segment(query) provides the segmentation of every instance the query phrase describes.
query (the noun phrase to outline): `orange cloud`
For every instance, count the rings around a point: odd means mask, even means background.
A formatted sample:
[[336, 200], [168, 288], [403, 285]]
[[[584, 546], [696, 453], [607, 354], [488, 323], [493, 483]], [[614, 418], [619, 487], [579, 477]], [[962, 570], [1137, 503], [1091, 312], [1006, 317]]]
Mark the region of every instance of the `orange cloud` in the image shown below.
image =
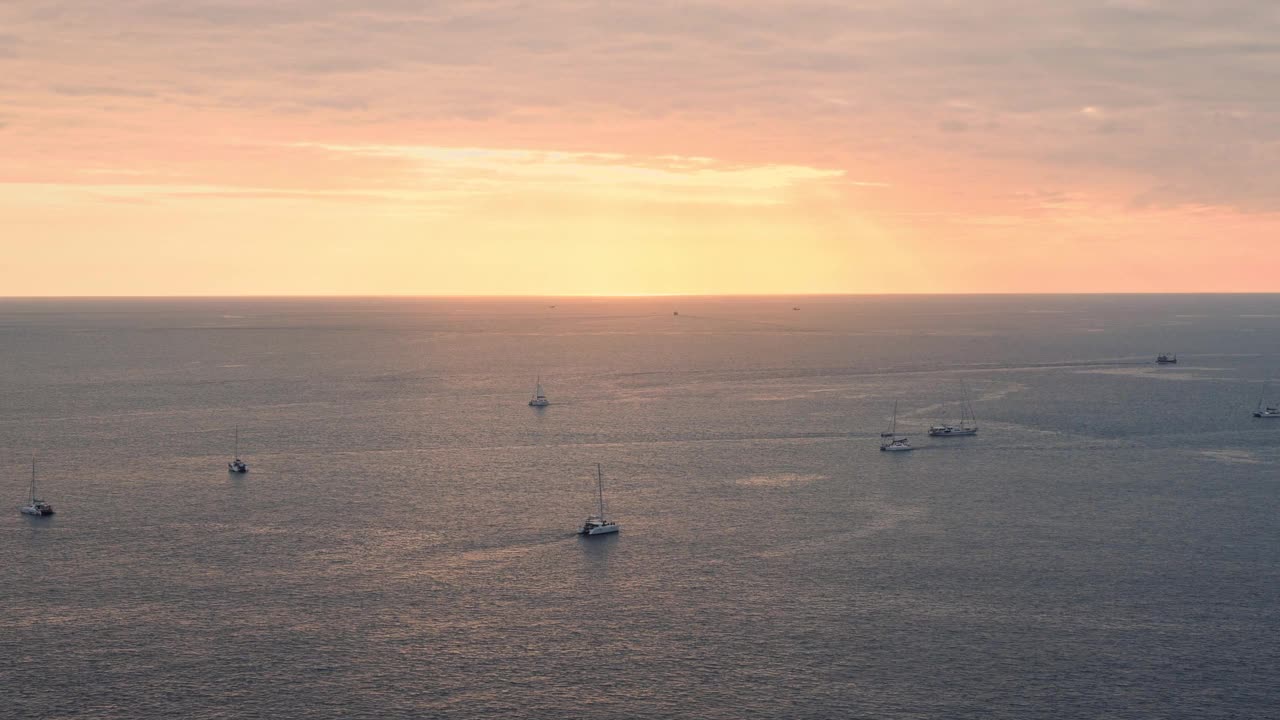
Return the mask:
[[1266, 2], [1233, 0], [1211, 6], [1086, 1], [994, 13], [990, 3], [791, 2], [651, 4], [462, 2], [434, 8], [393, 0], [315, 0], [80, 3], [54, 14], [42, 3], [19, 0], [0, 7], [0, 241], [9, 294], [890, 292], [1275, 290], [1280, 264], [1270, 242], [1280, 228], [1280, 118], [1266, 81], [1277, 68], [1271, 45], [1280, 21]]

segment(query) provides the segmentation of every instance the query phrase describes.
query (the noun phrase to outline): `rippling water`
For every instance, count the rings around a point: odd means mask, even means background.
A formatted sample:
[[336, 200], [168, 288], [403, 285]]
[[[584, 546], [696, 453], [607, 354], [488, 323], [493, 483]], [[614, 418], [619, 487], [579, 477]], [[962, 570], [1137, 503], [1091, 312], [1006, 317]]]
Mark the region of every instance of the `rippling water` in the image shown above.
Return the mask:
[[[1280, 704], [1280, 422], [1249, 417], [1268, 376], [1280, 401], [1280, 297], [1043, 297], [749, 299], [0, 301], [0, 476], [12, 509], [0, 515], [0, 677], [7, 692], [0, 715], [28, 718], [570, 718], [1260, 718]], [[620, 536], [579, 540], [573, 529], [593, 509], [595, 463], [604, 467], [609, 512], [624, 525]], [[963, 383], [983, 428], [976, 438], [928, 439], [923, 429], [956, 413]], [[40, 457], [41, 494], [59, 509], [51, 520], [19, 516], [32, 450]], [[894, 401], [918, 451], [887, 456], [876, 449]], [[250, 472], [240, 479], [225, 472], [236, 424]], [[539, 411], [525, 405], [539, 373], [554, 405]], [[1154, 366], [1159, 351], [1178, 352], [1178, 366]]]

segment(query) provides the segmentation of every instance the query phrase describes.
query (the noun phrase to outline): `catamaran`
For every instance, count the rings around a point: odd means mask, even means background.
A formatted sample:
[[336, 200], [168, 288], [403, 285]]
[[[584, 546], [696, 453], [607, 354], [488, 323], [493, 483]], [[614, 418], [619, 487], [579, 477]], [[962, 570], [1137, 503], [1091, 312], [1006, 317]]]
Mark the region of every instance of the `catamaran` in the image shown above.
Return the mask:
[[532, 407], [544, 407], [550, 404], [544, 392], [540, 377], [537, 378], [535, 392], [528, 404]]
[[620, 525], [611, 520], [605, 519], [604, 512], [602, 470], [598, 463], [597, 468], [598, 490], [598, 514], [589, 516], [580, 528], [578, 534], [587, 536], [614, 533], [620, 531]]
[[930, 427], [927, 434], [932, 437], [976, 436], [978, 427], [975, 415], [967, 395], [967, 390], [962, 384], [962, 398], [960, 419], [957, 425], [941, 424]]
[[228, 463], [229, 472], [239, 474], [247, 473], [247, 464], [239, 457], [238, 448], [238, 424], [235, 429], [234, 459]]
[[37, 497], [36, 492], [36, 462], [33, 454], [32, 461], [32, 472], [30, 490], [30, 503], [20, 507], [20, 511], [24, 514], [36, 516], [46, 516], [54, 514], [54, 509], [52, 505]]
[[894, 402], [893, 417], [890, 430], [887, 432], [882, 432], [880, 436], [881, 438], [880, 450], [897, 452], [915, 450], [906, 437], [900, 438], [896, 437], [896, 422], [897, 402]]

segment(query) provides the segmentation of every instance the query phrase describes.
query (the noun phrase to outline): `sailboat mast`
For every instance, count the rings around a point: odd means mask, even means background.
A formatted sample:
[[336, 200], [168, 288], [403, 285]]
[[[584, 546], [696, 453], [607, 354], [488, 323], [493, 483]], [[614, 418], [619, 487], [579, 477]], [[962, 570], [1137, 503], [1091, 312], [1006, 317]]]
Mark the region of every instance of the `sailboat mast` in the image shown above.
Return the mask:
[[235, 436], [234, 445], [234, 454], [236, 459], [238, 459], [238, 425], [236, 425], [235, 428], [234, 438]]
[[603, 506], [602, 475], [601, 465], [597, 463], [598, 489], [598, 498], [599, 516], [602, 520], [604, 519]]
[[893, 415], [891, 425], [891, 437], [896, 437], [896, 413], [898, 404], [895, 400], [893, 411]]
[[33, 505], [36, 497], [36, 460], [34, 452], [32, 458], [32, 466], [31, 489], [31, 498]]

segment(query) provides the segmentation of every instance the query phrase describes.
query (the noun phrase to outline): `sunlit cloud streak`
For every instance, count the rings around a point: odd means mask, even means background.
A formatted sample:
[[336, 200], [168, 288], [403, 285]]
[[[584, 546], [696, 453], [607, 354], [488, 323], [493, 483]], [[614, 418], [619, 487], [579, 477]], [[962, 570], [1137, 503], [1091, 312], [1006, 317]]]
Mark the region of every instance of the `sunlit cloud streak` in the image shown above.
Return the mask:
[[[184, 261], [167, 225], [192, 218], [270, 248], [280, 262], [308, 247], [318, 218], [395, 218], [373, 259], [402, 265], [417, 253], [485, 278], [483, 247], [497, 264], [584, 251], [573, 238], [626, 235], [634, 245], [594, 259], [650, 267], [652, 275], [627, 276], [628, 292], [671, 287], [678, 242], [699, 253], [727, 252], [727, 238], [751, 238], [732, 253], [768, 270], [760, 277], [705, 265], [703, 279], [683, 278], [690, 291], [1194, 290], [1273, 290], [1280, 263], [1270, 248], [1280, 216], [1280, 8], [1259, 0], [1085, 0], [1069, 3], [915, 1], [603, 3], [586, 0], [431, 2], [416, 0], [118, 0], [114, 2], [17, 0], [0, 6], [0, 236], [10, 259], [30, 267], [32, 293], [51, 282], [69, 293], [85, 281], [21, 245], [38, 230], [43, 242], [80, 248], [92, 230], [128, 235], [120, 250], [148, 267]], [[540, 247], [486, 244], [503, 234], [495, 217], [518, 218]], [[910, 272], [862, 261], [892, 245]], [[338, 269], [313, 264], [314, 290], [334, 289]], [[246, 289], [212, 272], [200, 285], [208, 292]], [[435, 292], [432, 280], [405, 277], [393, 289]], [[465, 261], [429, 243], [470, 242]], [[430, 234], [409, 226], [415, 219], [440, 224]], [[291, 292], [313, 287], [291, 278]]]

